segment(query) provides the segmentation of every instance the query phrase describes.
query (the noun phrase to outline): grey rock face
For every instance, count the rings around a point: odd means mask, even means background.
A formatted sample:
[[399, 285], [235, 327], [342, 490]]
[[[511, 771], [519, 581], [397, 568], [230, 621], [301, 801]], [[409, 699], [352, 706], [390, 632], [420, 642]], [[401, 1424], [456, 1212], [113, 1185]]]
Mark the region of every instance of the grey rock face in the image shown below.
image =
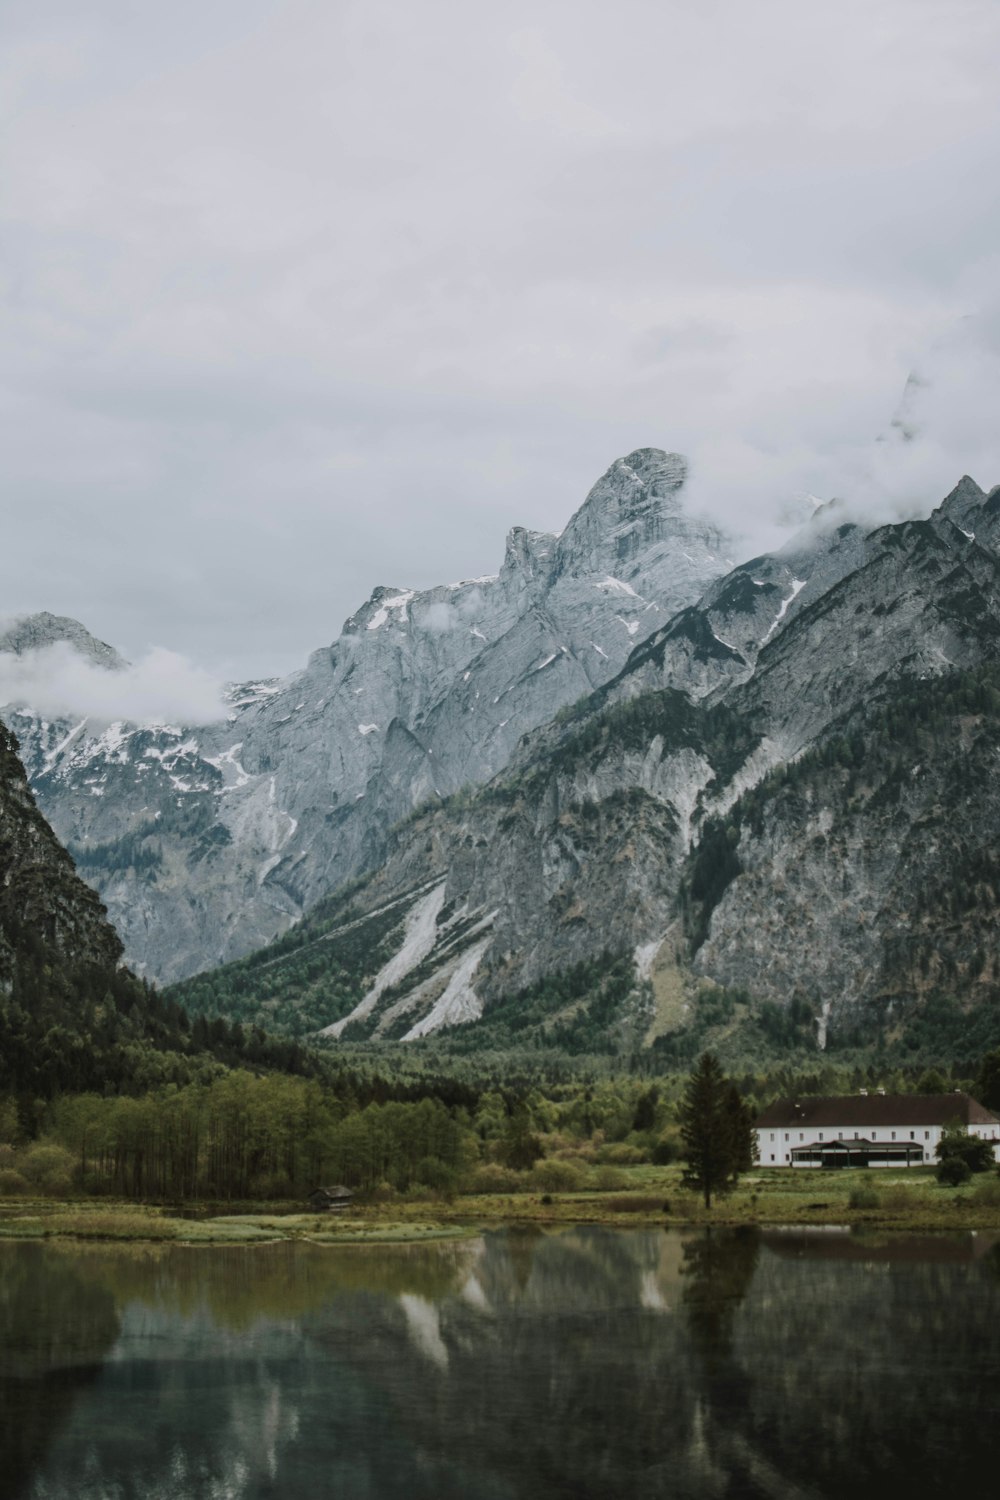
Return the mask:
[[[815, 1015], [818, 1036], [915, 1001], [941, 980], [972, 1002], [993, 995], [1000, 976], [993, 955], [1000, 886], [1000, 798], [995, 787], [1000, 695], [960, 674], [994, 667], [1000, 653], [1000, 552], [994, 539], [1000, 499], [962, 484], [928, 520], [881, 528], [865, 537], [849, 528], [734, 571], [635, 652], [617, 678], [564, 723], [548, 725], [523, 742], [508, 769], [475, 796], [429, 813], [391, 835], [386, 862], [351, 899], [353, 909], [377, 911], [398, 900], [410, 913], [399, 945], [353, 1015], [335, 1023], [330, 1033], [416, 1036], [439, 1025], [473, 1021], [513, 991], [606, 949], [632, 951], [642, 973], [654, 970], [660, 949], [677, 941], [680, 897], [708, 902], [693, 968], [703, 977], [783, 1002], [804, 998]], [[715, 827], [737, 861], [716, 887], [704, 874]], [[725, 618], [732, 640], [720, 640], [715, 626]], [[804, 757], [799, 781], [783, 778]]]
[[[216, 725], [158, 727], [49, 720], [22, 703], [2, 711], [17, 734], [40, 806], [106, 903], [137, 972], [166, 982], [246, 953], [285, 930], [310, 904], [383, 859], [390, 828], [423, 802], [487, 780], [508, 764], [522, 736], [616, 676], [634, 648], [732, 566], [722, 534], [683, 511], [684, 460], [656, 449], [641, 449], [610, 466], [560, 537], [513, 529], [499, 574], [424, 591], [382, 586], [345, 623], [339, 640], [312, 655], [304, 670], [283, 681], [244, 684], [232, 690], [229, 717]], [[74, 623], [37, 615], [18, 624], [6, 649], [25, 651], [61, 638], [110, 669], [121, 660]]]

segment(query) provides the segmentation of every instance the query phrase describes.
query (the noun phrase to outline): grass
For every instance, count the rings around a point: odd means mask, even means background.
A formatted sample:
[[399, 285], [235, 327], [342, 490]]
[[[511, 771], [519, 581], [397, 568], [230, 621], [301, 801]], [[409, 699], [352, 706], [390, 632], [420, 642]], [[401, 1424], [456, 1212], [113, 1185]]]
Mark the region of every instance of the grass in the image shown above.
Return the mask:
[[290, 1212], [286, 1205], [247, 1205], [244, 1210], [191, 1218], [179, 1217], [158, 1206], [130, 1203], [6, 1200], [0, 1207], [0, 1239], [62, 1238], [119, 1241], [169, 1241], [188, 1244], [230, 1244], [302, 1239], [321, 1244], [411, 1242], [461, 1236], [496, 1222], [589, 1223], [618, 1226], [654, 1223], [673, 1226], [854, 1224], [909, 1230], [1000, 1228], [1000, 1176], [984, 1173], [959, 1190], [940, 1187], [930, 1167], [897, 1172], [864, 1170], [830, 1172], [759, 1169], [745, 1176], [731, 1195], [716, 1199], [707, 1211], [699, 1196], [682, 1187], [680, 1166], [656, 1167], [644, 1165], [617, 1170], [615, 1191], [543, 1192], [536, 1190], [435, 1199], [398, 1197], [382, 1204], [355, 1204], [349, 1216]]

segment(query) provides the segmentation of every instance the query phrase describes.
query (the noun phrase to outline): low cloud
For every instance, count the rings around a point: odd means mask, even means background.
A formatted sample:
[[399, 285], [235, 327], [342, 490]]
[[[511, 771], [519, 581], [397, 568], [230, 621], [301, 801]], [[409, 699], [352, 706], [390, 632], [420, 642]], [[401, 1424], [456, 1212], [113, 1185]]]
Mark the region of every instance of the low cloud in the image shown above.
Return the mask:
[[221, 685], [211, 675], [171, 650], [153, 647], [142, 659], [119, 670], [109, 670], [88, 660], [67, 643], [59, 643], [20, 655], [0, 653], [0, 703], [26, 705], [49, 718], [88, 718], [103, 721], [123, 720], [145, 724], [201, 724], [220, 720], [226, 713]]

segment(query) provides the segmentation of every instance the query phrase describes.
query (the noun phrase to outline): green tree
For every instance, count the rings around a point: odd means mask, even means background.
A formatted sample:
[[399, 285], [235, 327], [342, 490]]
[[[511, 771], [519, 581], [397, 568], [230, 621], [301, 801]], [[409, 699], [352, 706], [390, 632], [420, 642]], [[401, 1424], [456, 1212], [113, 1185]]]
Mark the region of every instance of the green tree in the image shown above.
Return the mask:
[[1000, 1050], [995, 1050], [984, 1054], [974, 1088], [975, 1097], [987, 1108], [993, 1111], [1000, 1110]]
[[683, 1176], [684, 1184], [702, 1193], [706, 1208], [711, 1206], [712, 1195], [728, 1192], [735, 1183], [740, 1173], [753, 1165], [756, 1149], [751, 1115], [735, 1087], [725, 1076], [716, 1057], [705, 1052], [689, 1077], [679, 1109], [679, 1120], [685, 1169]]
[[935, 1151], [940, 1164], [937, 1172], [938, 1180], [948, 1185], [957, 1185], [957, 1169], [952, 1166], [952, 1162], [962, 1162], [968, 1170], [965, 1177], [991, 1169], [995, 1163], [993, 1142], [970, 1134], [961, 1124], [957, 1123], [944, 1127]]

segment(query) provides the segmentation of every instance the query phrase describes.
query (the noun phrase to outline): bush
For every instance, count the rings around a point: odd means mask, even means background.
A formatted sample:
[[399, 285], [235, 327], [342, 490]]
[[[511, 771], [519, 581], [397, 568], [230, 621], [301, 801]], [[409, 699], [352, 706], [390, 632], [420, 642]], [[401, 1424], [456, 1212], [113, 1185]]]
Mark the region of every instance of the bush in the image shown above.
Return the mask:
[[0, 1171], [0, 1195], [8, 1196], [29, 1192], [29, 1185], [25, 1178], [17, 1171], [9, 1167], [2, 1167]]
[[856, 1187], [851, 1190], [848, 1202], [851, 1209], [878, 1209], [881, 1205], [881, 1199], [877, 1190], [872, 1187]]
[[598, 1191], [617, 1192], [621, 1191], [628, 1186], [628, 1178], [624, 1172], [612, 1166], [603, 1166], [597, 1170], [594, 1175], [593, 1184]]
[[70, 1190], [72, 1172], [76, 1163], [73, 1154], [58, 1145], [39, 1144], [31, 1147], [21, 1158], [20, 1169], [29, 1182], [45, 1193], [57, 1196], [65, 1196]]
[[417, 1183], [445, 1196], [451, 1196], [456, 1192], [457, 1176], [455, 1169], [436, 1157], [429, 1156], [422, 1159], [417, 1165], [415, 1175]]
[[971, 1179], [972, 1169], [969, 1164], [964, 1158], [957, 1156], [950, 1156], [941, 1161], [936, 1174], [939, 1184], [950, 1187], [957, 1187], [965, 1184]]
[[16, 1167], [17, 1153], [12, 1145], [4, 1143], [0, 1145], [0, 1169], [12, 1169]]
[[664, 1135], [655, 1141], [650, 1154], [650, 1158], [653, 1164], [659, 1166], [668, 1165], [677, 1160], [679, 1156], [679, 1146], [676, 1137]]
[[468, 1180], [466, 1191], [473, 1194], [503, 1194], [523, 1191], [525, 1187], [524, 1179], [521, 1174], [498, 1163], [484, 1163], [473, 1171]]
[[648, 1153], [634, 1145], [622, 1142], [605, 1147], [601, 1153], [602, 1160], [610, 1164], [620, 1166], [640, 1164], [648, 1159]]
[[584, 1186], [584, 1179], [581, 1171], [570, 1163], [564, 1161], [544, 1160], [535, 1164], [530, 1175], [530, 1187], [549, 1193], [578, 1191]]

